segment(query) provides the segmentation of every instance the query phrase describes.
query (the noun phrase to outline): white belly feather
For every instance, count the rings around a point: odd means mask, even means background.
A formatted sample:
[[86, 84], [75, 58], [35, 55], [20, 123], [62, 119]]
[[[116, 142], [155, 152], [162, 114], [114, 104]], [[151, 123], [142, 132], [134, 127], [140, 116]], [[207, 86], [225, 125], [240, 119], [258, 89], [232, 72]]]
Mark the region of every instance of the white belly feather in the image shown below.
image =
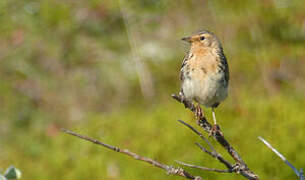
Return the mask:
[[[211, 107], [212, 106], [216, 103], [221, 103], [219, 102], [223, 101], [227, 96], [228, 87], [224, 85], [227, 83], [223, 83], [224, 79], [224, 73], [213, 73], [200, 80], [197, 78], [187, 78], [183, 81], [182, 88], [185, 97], [190, 100], [194, 100], [203, 105], [207, 107]], [[191, 73], [189, 77], [192, 77]]]

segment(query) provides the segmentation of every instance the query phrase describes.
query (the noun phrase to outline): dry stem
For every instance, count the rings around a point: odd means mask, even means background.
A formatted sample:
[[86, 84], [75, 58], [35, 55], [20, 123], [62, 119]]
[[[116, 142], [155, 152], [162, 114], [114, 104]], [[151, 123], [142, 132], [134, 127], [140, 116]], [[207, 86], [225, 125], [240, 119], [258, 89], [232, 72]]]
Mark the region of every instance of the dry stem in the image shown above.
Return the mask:
[[[222, 132], [219, 127], [216, 133], [212, 133], [212, 125], [207, 121], [206, 117], [202, 114], [201, 115], [198, 119], [197, 124], [198, 125], [205, 130], [208, 134], [212, 135], [217, 142], [224, 148], [226, 149], [226, 150], [234, 160], [236, 164], [234, 166], [232, 165], [227, 161], [223, 161], [224, 159], [218, 154], [212, 156], [217, 158], [218, 160], [226, 165], [229, 171], [239, 173], [246, 178], [252, 180], [257, 180], [259, 179], [257, 175], [251, 171], [241, 157], [225, 138]], [[173, 94], [172, 97], [179, 102], [183, 104], [184, 104], [185, 108], [187, 108], [191, 110], [194, 114], [196, 114], [196, 110], [195, 105], [191, 102], [187, 101], [181, 93], [178, 95]], [[201, 137], [203, 136], [197, 133], [199, 132], [193, 128], [185, 123], [182, 123], [187, 126], [197, 134]], [[215, 154], [214, 147], [212, 152]]]
[[262, 137], [258, 137], [259, 139], [260, 140], [269, 148], [278, 156], [290, 167], [299, 178], [300, 180], [304, 180], [304, 176], [302, 167], [300, 170], [299, 170], [292, 165], [282, 154], [273, 147], [272, 147], [270, 143], [263, 138]]
[[184, 177], [187, 179], [196, 180], [202, 180], [202, 178], [198, 176], [194, 176], [183, 169], [181, 168], [175, 168], [175, 167], [164, 164], [161, 163], [155, 160], [142, 156], [139, 155], [126, 149], [121, 149], [117, 147], [113, 146], [107, 144], [87, 136], [82, 135], [66, 129], [63, 129], [62, 127], [61, 131], [67, 134], [69, 134], [82, 139], [93, 143], [104, 147], [111, 150], [127, 155], [134, 158], [134, 159], [148, 163], [156, 167], [163, 169], [169, 174], [175, 175], [179, 176]]

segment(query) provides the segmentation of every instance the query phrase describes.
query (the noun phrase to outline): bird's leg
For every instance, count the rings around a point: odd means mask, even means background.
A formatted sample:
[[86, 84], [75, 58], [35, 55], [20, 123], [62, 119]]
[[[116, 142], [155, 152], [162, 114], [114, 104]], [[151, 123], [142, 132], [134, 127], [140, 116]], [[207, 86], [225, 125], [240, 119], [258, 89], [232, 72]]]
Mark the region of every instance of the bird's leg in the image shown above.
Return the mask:
[[214, 107], [212, 107], [212, 113], [214, 124], [215, 125], [217, 125], [216, 116], [215, 114]]
[[197, 104], [195, 111], [195, 112], [197, 119], [199, 119], [203, 116], [203, 112], [199, 104]]
[[212, 114], [214, 123], [210, 132], [209, 136], [213, 135], [214, 136], [218, 133], [216, 132], [221, 132], [218, 130], [220, 130], [217, 124], [216, 117], [214, 109], [214, 107], [212, 107]]

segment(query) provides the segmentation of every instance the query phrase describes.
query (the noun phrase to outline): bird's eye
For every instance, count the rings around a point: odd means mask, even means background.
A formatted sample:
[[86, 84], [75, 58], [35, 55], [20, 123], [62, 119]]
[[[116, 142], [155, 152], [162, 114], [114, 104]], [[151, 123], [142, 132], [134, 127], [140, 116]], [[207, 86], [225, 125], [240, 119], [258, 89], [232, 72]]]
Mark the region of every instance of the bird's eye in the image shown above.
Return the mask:
[[202, 36], [200, 38], [201, 41], [205, 40], [205, 38], [206, 37]]

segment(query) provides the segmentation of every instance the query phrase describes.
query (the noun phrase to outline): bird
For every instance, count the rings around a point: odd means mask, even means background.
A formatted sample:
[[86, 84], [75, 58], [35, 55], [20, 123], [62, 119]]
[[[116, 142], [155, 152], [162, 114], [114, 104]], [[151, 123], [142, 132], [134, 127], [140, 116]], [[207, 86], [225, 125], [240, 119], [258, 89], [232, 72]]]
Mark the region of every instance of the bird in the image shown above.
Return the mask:
[[198, 104], [196, 108], [196, 114], [201, 113], [200, 104], [208, 108], [212, 108], [212, 114], [214, 123], [213, 130], [217, 129], [217, 124], [215, 112], [215, 108], [217, 108], [221, 102], [225, 100], [228, 96], [229, 76], [229, 67], [220, 41], [214, 33], [207, 30], [203, 30], [181, 39], [187, 42], [190, 44], [190, 48], [183, 60], [180, 72], [181, 87], [180, 94], [182, 94], [186, 100], [191, 102], [195, 100]]

